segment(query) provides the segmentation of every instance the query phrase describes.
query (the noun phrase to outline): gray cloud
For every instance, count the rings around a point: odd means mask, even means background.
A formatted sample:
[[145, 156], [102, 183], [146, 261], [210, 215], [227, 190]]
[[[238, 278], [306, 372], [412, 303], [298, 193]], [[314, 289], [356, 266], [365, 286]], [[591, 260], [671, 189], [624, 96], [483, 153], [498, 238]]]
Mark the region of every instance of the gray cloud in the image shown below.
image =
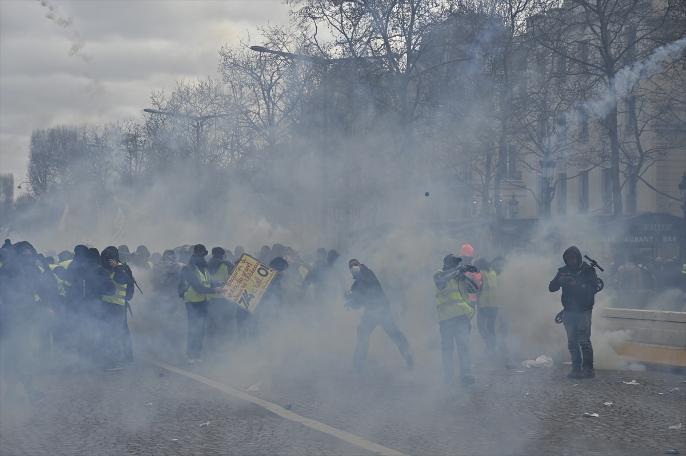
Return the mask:
[[62, 123], [101, 123], [139, 116], [141, 108], [147, 105], [151, 90], [172, 90], [177, 79], [190, 79], [216, 75], [219, 47], [223, 44], [235, 44], [249, 32], [254, 35], [257, 26], [269, 24], [286, 24], [289, 9], [279, 0], [245, 1], [136, 1], [120, 0], [78, 1], [25, 1], [1, 0], [0, 5], [0, 172], [13, 172], [19, 182], [24, 179], [28, 154], [29, 137], [32, 130]]

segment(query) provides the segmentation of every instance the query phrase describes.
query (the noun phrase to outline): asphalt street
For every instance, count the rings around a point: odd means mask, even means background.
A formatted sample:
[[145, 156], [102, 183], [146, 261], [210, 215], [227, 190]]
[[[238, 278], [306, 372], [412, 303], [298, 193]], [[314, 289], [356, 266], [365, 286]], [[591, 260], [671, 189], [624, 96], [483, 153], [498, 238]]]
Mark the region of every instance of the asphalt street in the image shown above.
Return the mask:
[[[571, 381], [565, 378], [566, 366], [511, 370], [481, 365], [476, 368], [477, 385], [467, 389], [456, 387], [446, 388], [429, 380], [421, 371], [398, 371], [397, 367], [374, 365], [364, 374], [357, 374], [345, 363], [311, 366], [300, 369], [272, 367], [269, 375], [259, 371], [239, 375], [240, 369], [226, 369], [227, 361], [207, 361], [198, 367], [175, 363], [182, 370], [236, 389], [296, 415], [354, 435], [349, 439], [332, 436], [200, 381], [159, 367], [140, 358], [122, 372], [108, 373], [85, 368], [59, 369], [47, 367], [35, 380], [30, 398], [18, 387], [4, 388], [0, 412], [0, 454], [5, 455], [263, 455], [359, 455], [372, 454], [355, 440], [371, 442], [400, 453], [416, 455], [656, 455], [675, 449], [686, 455], [686, 427], [668, 429], [686, 421], [686, 376], [657, 372], [599, 371], [595, 380]], [[599, 415], [585, 418], [585, 412]]]

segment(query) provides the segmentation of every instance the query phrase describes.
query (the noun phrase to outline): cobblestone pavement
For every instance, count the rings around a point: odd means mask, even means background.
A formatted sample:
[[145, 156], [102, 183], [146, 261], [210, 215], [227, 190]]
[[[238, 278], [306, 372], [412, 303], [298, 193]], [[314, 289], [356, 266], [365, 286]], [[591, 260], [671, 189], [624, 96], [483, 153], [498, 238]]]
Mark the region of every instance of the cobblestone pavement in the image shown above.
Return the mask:
[[[598, 371], [597, 379], [572, 381], [566, 378], [568, 366], [511, 370], [481, 366], [476, 368], [477, 384], [469, 389], [458, 387], [446, 389], [428, 381], [422, 372], [409, 372], [378, 367], [360, 376], [342, 365], [310, 370], [308, 379], [277, 373], [293, 369], [274, 369], [277, 374], [268, 379], [255, 394], [276, 403], [289, 406], [296, 412], [408, 454], [435, 455], [656, 455], [675, 448], [686, 455], [686, 425], [680, 430], [669, 430], [670, 426], [686, 423], [686, 377], [667, 373], [645, 372]], [[206, 367], [207, 376], [222, 377]], [[597, 413], [599, 417], [584, 417], [584, 413]], [[633, 380], [638, 384], [624, 384]]]
[[[566, 367], [508, 370], [477, 366], [477, 384], [471, 389], [438, 387], [419, 368], [410, 373], [393, 367], [375, 366], [363, 375], [354, 373], [343, 361], [338, 365], [318, 365], [300, 369], [272, 369], [270, 378], [241, 377], [216, 370], [216, 364], [208, 362], [192, 371], [244, 390], [255, 381], [260, 385], [250, 393], [283, 406], [292, 411], [407, 454], [418, 455], [657, 455], [674, 448], [686, 455], [686, 426], [674, 431], [668, 427], [686, 422], [686, 377], [667, 373], [599, 371], [597, 379], [573, 382], [565, 378]], [[36, 381], [35, 390], [41, 394], [29, 401], [12, 396], [0, 404], [0, 455], [179, 455], [202, 454], [365, 455], [363, 449], [280, 417], [187, 378], [139, 361], [122, 372], [108, 374], [96, 371], [49, 372]], [[597, 413], [598, 417], [583, 417], [584, 412]], [[637, 384], [623, 384], [635, 379]]]
[[233, 399], [198, 382], [154, 368], [143, 362], [138, 363], [120, 372], [107, 374], [97, 371], [46, 374], [34, 387], [43, 396], [28, 403], [20, 398], [10, 401], [4, 400], [0, 406], [0, 456], [79, 455], [319, 455], [367, 454], [359, 449], [332, 437], [280, 418], [257, 406]]

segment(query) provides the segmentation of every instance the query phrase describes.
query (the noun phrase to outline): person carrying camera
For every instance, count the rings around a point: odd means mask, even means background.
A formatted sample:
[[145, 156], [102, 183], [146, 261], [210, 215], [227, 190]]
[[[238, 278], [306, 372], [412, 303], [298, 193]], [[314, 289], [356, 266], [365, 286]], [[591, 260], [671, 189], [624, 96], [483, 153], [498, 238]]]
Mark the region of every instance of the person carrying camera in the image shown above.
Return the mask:
[[564, 266], [559, 269], [556, 275], [549, 285], [549, 292], [555, 292], [562, 289], [561, 301], [563, 306], [560, 319], [564, 325], [567, 334], [569, 351], [571, 356], [572, 369], [567, 378], [595, 378], [593, 363], [593, 350], [590, 338], [591, 332], [592, 311], [594, 304], [594, 297], [598, 289], [598, 280], [594, 267], [583, 261], [579, 249], [575, 246], [571, 246], [563, 254]]
[[453, 358], [454, 347], [457, 347], [460, 370], [460, 379], [462, 384], [466, 386], [472, 385], [475, 381], [471, 373], [471, 363], [469, 343], [469, 335], [471, 328], [471, 320], [475, 314], [475, 305], [469, 298], [470, 294], [476, 293], [478, 286], [467, 274], [477, 270], [471, 265], [462, 265], [462, 258], [450, 254], [443, 258], [443, 266], [441, 270], [435, 273], [433, 278], [436, 288], [437, 311], [438, 315], [444, 377], [444, 382], [448, 385], [452, 384], [454, 375]]

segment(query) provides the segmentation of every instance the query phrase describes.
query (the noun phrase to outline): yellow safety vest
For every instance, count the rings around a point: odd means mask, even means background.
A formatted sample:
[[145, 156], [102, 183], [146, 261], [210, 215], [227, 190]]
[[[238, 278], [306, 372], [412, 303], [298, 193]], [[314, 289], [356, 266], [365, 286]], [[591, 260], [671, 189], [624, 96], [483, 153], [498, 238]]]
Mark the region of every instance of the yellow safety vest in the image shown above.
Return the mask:
[[497, 275], [495, 271], [482, 271], [482, 278], [483, 282], [481, 291], [479, 295], [479, 305], [482, 307], [489, 307], [498, 305], [498, 301], [496, 298], [497, 280]]
[[104, 302], [125, 306], [126, 304], [126, 299], [127, 285], [118, 283], [119, 282], [114, 281], [114, 277], [115, 273], [113, 271], [110, 275], [110, 280], [113, 282], [115, 289], [114, 293], [111, 295], [101, 295], [101, 300]]
[[447, 282], [445, 288], [441, 290], [437, 290], [436, 295], [438, 315], [439, 321], [447, 320], [456, 317], [464, 315], [471, 319], [475, 313], [475, 309], [469, 302], [467, 298], [467, 293], [461, 293], [466, 287], [465, 283], [460, 284], [458, 278], [453, 278]]
[[66, 297], [67, 288], [71, 287], [71, 282], [61, 279], [58, 275], [54, 273], [54, 270], [58, 267], [62, 267], [66, 270], [72, 262], [74, 260], [67, 260], [54, 264], [50, 264], [49, 267], [53, 274], [54, 277], [57, 283], [58, 289], [58, 294], [63, 297]]
[[[211, 295], [197, 292], [193, 287], [189, 285], [188, 289], [184, 293], [184, 302], [197, 303], [206, 301]], [[197, 266], [194, 266], [195, 272], [199, 279], [202, 285], [206, 287], [211, 287], [209, 271], [202, 272]]]
[[[41, 274], [45, 273], [45, 269], [41, 263], [38, 259], [35, 263], [36, 267], [37, 267]], [[39, 294], [34, 292], [33, 295], [34, 302], [38, 303], [42, 300], [40, 295]]]
[[[211, 282], [227, 283], [229, 276], [229, 270], [227, 264], [221, 263], [219, 267], [214, 273], [210, 273], [210, 278]], [[224, 296], [219, 293], [212, 293], [207, 295], [208, 299], [221, 298]]]

